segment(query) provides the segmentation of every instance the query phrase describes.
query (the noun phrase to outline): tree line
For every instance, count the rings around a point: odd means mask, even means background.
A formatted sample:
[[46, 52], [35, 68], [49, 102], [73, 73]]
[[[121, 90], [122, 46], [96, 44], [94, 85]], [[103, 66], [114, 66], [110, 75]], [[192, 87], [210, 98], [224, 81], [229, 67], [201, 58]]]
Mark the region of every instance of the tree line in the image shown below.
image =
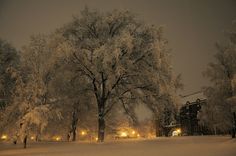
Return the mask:
[[[118, 11], [102, 12], [85, 8], [80, 15], [76, 16], [68, 23], [57, 29], [52, 34], [40, 34], [31, 36], [29, 44], [18, 50], [6, 41], [0, 39], [0, 132], [7, 132], [13, 136], [15, 143], [21, 139], [24, 143], [25, 147], [30, 134], [36, 134], [36, 140], [40, 141], [45, 132], [53, 134], [60, 132], [67, 136], [68, 140], [76, 140], [77, 131], [79, 127], [85, 127], [97, 134], [98, 142], [103, 142], [105, 137], [105, 129], [118, 126], [118, 122], [123, 122], [124, 116], [136, 127], [139, 123], [135, 110], [138, 105], [143, 105], [151, 111], [157, 136], [159, 130], [177, 119], [179, 101], [177, 91], [183, 87], [180, 76], [173, 73], [171, 61], [171, 51], [168, 45], [168, 41], [165, 37], [163, 28], [148, 24], [138, 19], [135, 15], [128, 11]], [[227, 45], [217, 44], [216, 62], [210, 64], [205, 73], [214, 84], [210, 87], [203, 88], [207, 98], [207, 105], [203, 106], [199, 118], [202, 124], [212, 129], [227, 131], [236, 123], [234, 118], [235, 106], [235, 78], [236, 64], [235, 31], [230, 31]]]
[[163, 28], [144, 23], [128, 11], [120, 11], [116, 10], [109, 12], [102, 12], [85, 8], [79, 16], [74, 16], [72, 21], [57, 29], [52, 33], [48, 35], [43, 34], [33, 35], [30, 39], [30, 43], [24, 46], [21, 50], [17, 50], [5, 41], [1, 40], [1, 63], [1, 98], [4, 102], [1, 103], [1, 130], [13, 131], [16, 141], [18, 137], [25, 142], [25, 146], [30, 133], [36, 133], [36, 140], [40, 140], [43, 131], [51, 129], [53, 131], [62, 131], [74, 140], [76, 139], [76, 131], [78, 126], [85, 125], [91, 129], [95, 129], [98, 137], [98, 142], [104, 142], [105, 128], [113, 124], [112, 122], [119, 120], [119, 112], [128, 117], [134, 126], [139, 123], [135, 111], [136, 106], [142, 104], [151, 110], [159, 125], [161, 125], [163, 118], [162, 112], [169, 110], [171, 115], [165, 116], [170, 122], [176, 112], [176, 90], [182, 87], [180, 80], [180, 76], [175, 76], [173, 73], [170, 59], [171, 55], [167, 39], [164, 37]]
[[236, 24], [234, 20], [231, 27], [229, 31], [225, 31], [225, 37], [228, 39], [223, 43], [215, 43], [216, 51], [215, 56], [215, 61], [210, 63], [207, 68], [202, 74], [211, 81], [211, 85], [203, 88], [205, 94], [207, 98], [207, 103], [202, 109], [199, 115], [200, 123], [204, 126], [208, 127], [210, 131], [211, 131], [215, 134], [219, 133], [229, 134], [231, 130], [232, 138], [235, 138], [236, 126], [236, 93], [236, 30], [235, 28]]

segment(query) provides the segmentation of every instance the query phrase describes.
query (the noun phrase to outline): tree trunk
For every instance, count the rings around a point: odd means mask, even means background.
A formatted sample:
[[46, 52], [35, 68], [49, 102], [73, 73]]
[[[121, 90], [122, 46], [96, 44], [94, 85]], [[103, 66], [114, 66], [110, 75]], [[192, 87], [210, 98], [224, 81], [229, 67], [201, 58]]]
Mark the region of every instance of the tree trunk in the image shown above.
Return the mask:
[[18, 132], [13, 138], [13, 144], [16, 145], [17, 144], [18, 136]]
[[105, 121], [103, 117], [99, 117], [98, 122], [98, 142], [104, 142], [105, 130]]
[[215, 125], [214, 128], [214, 135], [217, 135], [217, 130]]
[[24, 148], [26, 148], [27, 142], [27, 136], [26, 134], [23, 141], [24, 145]]
[[71, 129], [70, 133], [72, 133], [72, 141], [76, 141], [76, 134], [78, 119], [79, 119], [78, 116], [78, 111], [79, 111], [77, 107], [76, 106], [75, 104], [74, 109], [72, 114], [72, 118]]
[[235, 132], [236, 134], [235, 129], [235, 128], [232, 128], [232, 138], [235, 138]]
[[37, 134], [35, 138], [35, 141], [38, 142], [40, 141], [39, 134]]
[[156, 119], [155, 122], [155, 128], [156, 134], [155, 132], [157, 138], [158, 137], [160, 136], [160, 124], [158, 119]]
[[41, 132], [40, 127], [42, 126], [39, 126], [37, 132], [37, 136], [36, 134], [35, 141], [37, 142], [41, 141], [41, 137], [40, 139], [41, 135]]
[[77, 125], [72, 125], [71, 134], [72, 132], [72, 141], [76, 141], [76, 133]]
[[67, 135], [67, 140], [69, 143], [70, 139], [70, 131]]
[[[98, 142], [104, 142], [105, 132], [105, 118], [104, 120], [105, 114], [105, 104], [107, 99], [106, 96], [106, 78], [105, 80], [104, 75], [102, 71], [101, 73], [101, 78], [102, 82], [98, 85], [99, 87], [97, 87], [96, 82], [96, 81], [97, 80], [93, 79], [94, 92], [97, 100], [98, 112]], [[99, 88], [99, 90], [97, 89]]]
[[235, 138], [236, 134], [236, 113], [234, 111], [233, 113], [233, 121], [232, 134], [232, 138]]
[[72, 132], [72, 141], [76, 141], [76, 128], [74, 128]]

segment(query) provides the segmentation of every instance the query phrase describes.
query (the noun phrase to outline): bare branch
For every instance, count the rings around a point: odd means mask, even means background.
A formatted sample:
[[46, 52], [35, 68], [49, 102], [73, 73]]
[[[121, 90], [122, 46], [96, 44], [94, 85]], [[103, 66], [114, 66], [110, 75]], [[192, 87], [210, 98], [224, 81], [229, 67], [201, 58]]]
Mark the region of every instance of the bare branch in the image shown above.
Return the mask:
[[73, 55], [77, 60], [77, 63], [86, 70], [84, 70], [85, 73], [89, 73], [88, 76], [93, 80], [95, 76], [93, 72], [85, 65], [82, 63], [82, 62], [74, 52]]

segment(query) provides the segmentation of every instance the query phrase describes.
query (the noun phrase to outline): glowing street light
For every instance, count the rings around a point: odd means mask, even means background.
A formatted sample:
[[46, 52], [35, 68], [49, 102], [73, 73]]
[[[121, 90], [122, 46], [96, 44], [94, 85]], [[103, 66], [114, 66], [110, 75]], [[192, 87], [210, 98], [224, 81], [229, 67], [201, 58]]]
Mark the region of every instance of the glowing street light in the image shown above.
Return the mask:
[[60, 141], [61, 139], [61, 137], [56, 137], [55, 139], [56, 141]]
[[181, 134], [181, 129], [179, 128], [177, 129], [172, 132], [172, 136], [180, 136]]
[[137, 133], [133, 130], [132, 133], [133, 135]]
[[8, 138], [7, 135], [3, 134], [1, 137], [2, 140], [6, 140]]
[[53, 140], [58, 141], [60, 141], [62, 139], [61, 136], [55, 136], [54, 135]]
[[123, 137], [127, 137], [129, 135], [125, 132], [121, 132], [120, 136]]
[[177, 129], [176, 131], [180, 134], [181, 133], [181, 129]]
[[81, 135], [83, 136], [87, 134], [87, 132], [85, 131], [81, 131]]

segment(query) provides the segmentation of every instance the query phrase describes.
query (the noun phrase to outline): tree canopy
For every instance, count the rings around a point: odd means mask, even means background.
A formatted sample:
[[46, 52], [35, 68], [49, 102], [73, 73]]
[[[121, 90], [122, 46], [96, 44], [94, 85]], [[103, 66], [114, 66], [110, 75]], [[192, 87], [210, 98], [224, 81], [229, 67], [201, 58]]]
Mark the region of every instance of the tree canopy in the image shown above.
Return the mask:
[[[135, 109], [138, 104], [144, 104], [151, 110], [155, 118], [159, 118], [164, 121], [162, 124], [169, 124], [174, 119], [176, 104], [176, 90], [182, 86], [180, 82], [180, 77], [173, 74], [171, 63], [171, 52], [168, 46], [168, 42], [164, 35], [163, 27], [151, 25], [139, 20], [135, 15], [128, 11], [120, 11], [116, 10], [108, 12], [102, 12], [85, 8], [79, 16], [74, 16], [73, 20], [49, 35], [35, 35], [31, 37], [29, 44], [23, 47], [20, 53], [20, 58], [19, 68], [12, 67], [8, 69], [8, 73], [12, 78], [16, 80], [16, 86], [12, 91], [13, 95], [11, 103], [5, 113], [6, 123], [16, 123], [18, 131], [17, 135], [21, 135], [26, 141], [29, 134], [33, 133], [40, 137], [44, 129], [49, 130], [53, 127], [58, 127], [58, 131], [62, 128], [69, 141], [72, 133], [72, 140], [75, 140], [78, 127], [88, 127], [98, 134], [98, 141], [103, 143], [105, 134], [105, 127], [109, 124], [115, 124], [114, 122], [119, 120], [119, 114], [126, 114], [135, 126], [138, 122], [135, 112]], [[94, 125], [98, 126], [97, 131]]]
[[14, 87], [14, 80], [10, 78], [10, 74], [8, 72], [7, 74], [7, 69], [11, 67], [17, 68], [17, 67], [19, 63], [19, 55], [16, 49], [9, 43], [8, 42], [1, 39], [0, 40], [0, 99], [2, 100], [9, 101], [9, 99], [11, 95], [12, 92], [11, 92]]
[[137, 19], [133, 14], [127, 11], [116, 11], [104, 13], [96, 11], [92, 11], [87, 8], [81, 12], [81, 17], [74, 17], [73, 21], [68, 24], [64, 27], [58, 30], [69, 44], [71, 45], [70, 57], [71, 63], [74, 64], [73, 69], [77, 75], [84, 78], [84, 84], [91, 93], [95, 97], [98, 110], [99, 130], [99, 140], [103, 142], [103, 135], [105, 127], [105, 117], [116, 104], [121, 104], [128, 114], [135, 120], [132, 109], [135, 104], [142, 99], [152, 96], [160, 96], [160, 92], [171, 92], [170, 88], [174, 86], [172, 70], [170, 63], [170, 54], [167, 46], [167, 41], [163, 36], [163, 28], [145, 24]]

